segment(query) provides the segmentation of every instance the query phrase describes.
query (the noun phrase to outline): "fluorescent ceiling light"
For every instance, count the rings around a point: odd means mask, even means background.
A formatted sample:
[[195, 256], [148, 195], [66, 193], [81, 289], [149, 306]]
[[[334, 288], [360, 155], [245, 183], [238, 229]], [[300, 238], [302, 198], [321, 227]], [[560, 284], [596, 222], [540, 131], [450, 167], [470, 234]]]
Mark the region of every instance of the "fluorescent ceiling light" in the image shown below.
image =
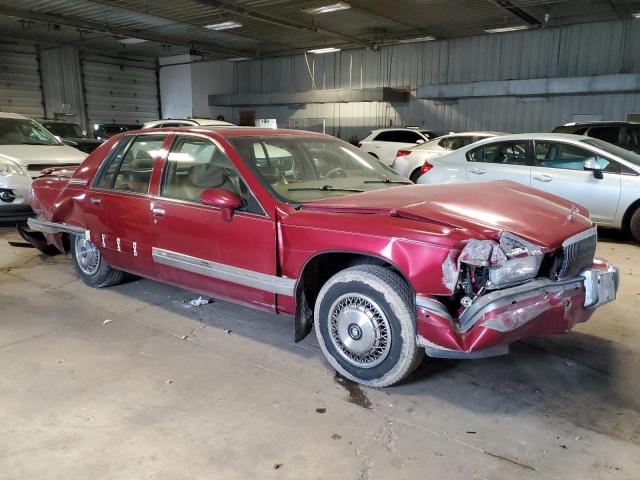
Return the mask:
[[632, 16], [635, 18], [640, 19], [640, 11], [632, 13]]
[[337, 52], [341, 50], [340, 48], [332, 47], [326, 47], [324, 48], [320, 48], [308, 50], [308, 53], [321, 54]]
[[229, 61], [235, 62], [242, 61], [251, 60], [251, 58], [249, 57], [236, 57], [227, 59]]
[[432, 41], [436, 40], [435, 36], [430, 35], [420, 37], [404, 39], [399, 39], [398, 42], [402, 44], [415, 43], [421, 42]]
[[529, 25], [516, 25], [514, 26], [506, 26], [502, 27], [490, 28], [483, 30], [487, 33], [502, 33], [529, 29]]
[[138, 38], [130, 37], [125, 37], [127, 38], [122, 38], [118, 39], [119, 42], [123, 44], [129, 45], [133, 45], [143, 43], [147, 41], [148, 40]]
[[214, 24], [206, 25], [205, 24], [204, 28], [217, 31], [230, 29], [242, 27], [242, 24], [238, 22], [232, 21], [226, 21], [224, 22]]
[[314, 15], [318, 14], [322, 14], [329, 13], [342, 10], [350, 9], [352, 7], [348, 3], [342, 2], [335, 3], [317, 7], [313, 7], [303, 8], [302, 11], [306, 13]]

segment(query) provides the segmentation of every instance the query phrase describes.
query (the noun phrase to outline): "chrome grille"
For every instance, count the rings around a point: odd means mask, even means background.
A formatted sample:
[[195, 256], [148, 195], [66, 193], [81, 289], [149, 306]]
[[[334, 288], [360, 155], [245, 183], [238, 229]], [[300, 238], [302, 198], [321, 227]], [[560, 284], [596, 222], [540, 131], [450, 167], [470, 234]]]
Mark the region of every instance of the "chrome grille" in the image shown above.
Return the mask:
[[585, 269], [591, 267], [596, 250], [597, 240], [597, 229], [594, 227], [589, 230], [580, 233], [569, 238], [563, 242], [562, 251], [562, 257], [559, 271], [558, 272], [558, 279], [562, 279], [576, 276]]

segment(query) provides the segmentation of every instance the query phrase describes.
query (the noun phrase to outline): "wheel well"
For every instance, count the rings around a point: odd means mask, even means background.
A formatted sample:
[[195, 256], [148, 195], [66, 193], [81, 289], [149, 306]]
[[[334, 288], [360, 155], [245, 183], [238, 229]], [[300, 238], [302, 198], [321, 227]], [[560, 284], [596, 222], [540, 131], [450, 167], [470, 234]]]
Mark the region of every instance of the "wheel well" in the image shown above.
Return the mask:
[[381, 258], [366, 254], [347, 252], [327, 252], [315, 256], [306, 263], [301, 273], [296, 289], [295, 341], [299, 342], [309, 333], [312, 325], [316, 299], [322, 287], [333, 275], [347, 268], [358, 265], [377, 265], [385, 267], [399, 274], [407, 283], [411, 287], [410, 283], [403, 274], [396, 266]]
[[[419, 176], [419, 171], [420, 173], [422, 167], [420, 166], [419, 166], [416, 168], [410, 173], [409, 178], [416, 183], [420, 175]], [[415, 180], [413, 180], [414, 176], [417, 172], [418, 175], [415, 178]]]
[[623, 217], [621, 226], [623, 230], [624, 230], [628, 231], [630, 226], [630, 221], [633, 214], [636, 210], [636, 209], [640, 208], [640, 199], [638, 200], [637, 200], [628, 207]]

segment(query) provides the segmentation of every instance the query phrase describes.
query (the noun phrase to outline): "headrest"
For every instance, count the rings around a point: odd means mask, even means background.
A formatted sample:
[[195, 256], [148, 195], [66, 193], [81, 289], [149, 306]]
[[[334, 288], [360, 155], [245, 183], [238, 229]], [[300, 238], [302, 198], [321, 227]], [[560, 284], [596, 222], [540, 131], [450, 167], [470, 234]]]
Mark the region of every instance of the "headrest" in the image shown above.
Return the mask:
[[152, 169], [156, 160], [150, 155], [150, 153], [144, 150], [140, 150], [136, 152], [135, 156], [130, 165], [130, 168], [135, 169]]
[[188, 180], [195, 186], [201, 188], [217, 188], [221, 186], [225, 183], [226, 179], [225, 171], [217, 165], [209, 164], [200, 164], [190, 168], [188, 172]]

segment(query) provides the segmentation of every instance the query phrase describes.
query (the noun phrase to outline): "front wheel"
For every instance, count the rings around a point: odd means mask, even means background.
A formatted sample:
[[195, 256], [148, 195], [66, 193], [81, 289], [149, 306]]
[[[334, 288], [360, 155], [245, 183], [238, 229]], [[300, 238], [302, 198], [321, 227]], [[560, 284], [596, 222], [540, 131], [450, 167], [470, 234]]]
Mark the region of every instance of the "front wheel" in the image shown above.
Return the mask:
[[75, 235], [72, 237], [71, 248], [72, 256], [77, 274], [87, 285], [97, 288], [112, 286], [122, 282], [126, 273], [109, 266], [104, 260], [95, 244], [94, 244], [84, 236]]
[[373, 387], [385, 387], [401, 381], [413, 372], [424, 356], [424, 351], [416, 345], [415, 316], [411, 291], [405, 281], [397, 274], [381, 266], [363, 265], [346, 269], [332, 276], [322, 288], [316, 301], [314, 316], [316, 333], [321, 349], [329, 362], [342, 376], [359, 383]]
[[640, 244], [640, 207], [635, 210], [630, 219], [629, 224], [629, 230], [633, 239]]

